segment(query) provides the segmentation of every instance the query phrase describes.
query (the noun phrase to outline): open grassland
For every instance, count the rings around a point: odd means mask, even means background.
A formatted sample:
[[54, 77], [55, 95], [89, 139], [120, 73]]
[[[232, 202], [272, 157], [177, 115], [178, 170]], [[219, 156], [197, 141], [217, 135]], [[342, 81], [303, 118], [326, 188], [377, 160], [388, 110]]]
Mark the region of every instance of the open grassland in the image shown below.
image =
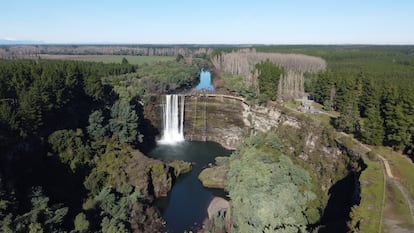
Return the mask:
[[402, 194], [398, 187], [392, 182], [387, 182], [386, 191], [386, 199], [384, 211], [384, 221], [383, 232], [397, 232], [397, 228], [406, 229], [413, 229], [414, 226], [412, 220], [410, 211], [408, 205], [407, 201]]
[[373, 151], [385, 157], [389, 162], [393, 174], [401, 183], [408, 191], [411, 197], [414, 198], [414, 164], [406, 157], [400, 153], [393, 151], [389, 148], [380, 146], [382, 147], [373, 147]]
[[65, 60], [74, 60], [94, 62], [113, 63], [121, 63], [123, 58], [126, 58], [130, 64], [139, 65], [146, 63], [150, 63], [167, 61], [171, 61], [175, 59], [175, 57], [167, 56], [131, 56], [113, 55], [115, 56], [107, 55], [56, 55], [44, 54], [40, 56], [42, 59]]
[[289, 46], [267, 46], [255, 47], [258, 52], [296, 53], [320, 57], [326, 60], [328, 65], [327, 68], [339, 76], [349, 77], [358, 76], [362, 71], [365, 76], [371, 77], [377, 80], [382, 81], [392, 79], [398, 79], [397, 83], [403, 86], [413, 86], [414, 82], [412, 82], [414, 61], [414, 46], [384, 46], [362, 45], [346, 46], [348, 45], [338, 46], [320, 46], [293, 45]]
[[371, 233], [375, 233], [379, 230], [381, 222], [382, 209], [384, 192], [384, 176], [381, 162], [378, 160], [371, 160], [366, 157], [368, 156], [363, 156], [363, 158], [367, 166], [367, 167], [362, 173], [360, 177], [361, 189], [361, 202], [359, 206], [353, 207], [353, 214], [358, 216], [361, 220], [360, 225], [360, 232]]

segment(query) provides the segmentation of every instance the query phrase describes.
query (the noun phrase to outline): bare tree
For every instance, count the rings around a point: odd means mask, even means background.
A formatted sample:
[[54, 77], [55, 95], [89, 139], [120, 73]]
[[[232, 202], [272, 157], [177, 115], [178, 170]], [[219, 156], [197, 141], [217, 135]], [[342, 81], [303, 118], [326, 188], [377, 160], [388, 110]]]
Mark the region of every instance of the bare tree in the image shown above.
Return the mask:
[[243, 49], [236, 52], [227, 53], [219, 55], [213, 58], [212, 62], [216, 69], [220, 72], [228, 73], [236, 75], [240, 75], [244, 77], [244, 85], [253, 86], [257, 90], [259, 73], [255, 68], [256, 64], [267, 60], [283, 68], [287, 71], [284, 76], [280, 78], [278, 88], [278, 99], [288, 99], [301, 98], [304, 93], [304, 73], [307, 72], [314, 73], [326, 69], [326, 62], [322, 58], [299, 54], [264, 53], [258, 53], [253, 49]]

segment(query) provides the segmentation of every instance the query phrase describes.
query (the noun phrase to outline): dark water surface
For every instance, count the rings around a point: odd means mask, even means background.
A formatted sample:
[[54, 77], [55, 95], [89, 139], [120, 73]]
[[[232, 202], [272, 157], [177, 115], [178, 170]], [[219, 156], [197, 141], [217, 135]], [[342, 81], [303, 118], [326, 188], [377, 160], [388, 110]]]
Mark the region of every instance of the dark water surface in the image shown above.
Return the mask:
[[193, 163], [193, 168], [190, 173], [180, 176], [175, 182], [172, 189], [167, 198], [160, 199], [157, 204], [161, 209], [163, 218], [167, 221], [167, 229], [171, 232], [180, 233], [184, 231], [200, 227], [203, 221], [207, 216], [207, 208], [209, 203], [214, 196], [223, 196], [226, 194], [221, 190], [204, 188], [198, 178], [199, 173], [210, 163], [214, 163], [214, 158], [218, 156], [227, 156], [232, 152], [227, 150], [217, 143], [213, 142], [190, 142], [186, 141], [175, 145], [157, 145], [149, 154], [150, 157], [156, 158], [164, 161], [181, 160]]

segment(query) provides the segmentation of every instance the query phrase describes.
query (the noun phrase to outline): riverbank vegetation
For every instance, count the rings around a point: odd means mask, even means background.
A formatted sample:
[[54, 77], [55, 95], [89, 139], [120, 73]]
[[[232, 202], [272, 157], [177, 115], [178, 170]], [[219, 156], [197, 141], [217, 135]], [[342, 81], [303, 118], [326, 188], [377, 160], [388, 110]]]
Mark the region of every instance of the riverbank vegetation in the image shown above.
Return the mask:
[[201, 59], [183, 59], [185, 58], [172, 61], [152, 63], [153, 64], [142, 64], [135, 72], [122, 75], [110, 76], [104, 78], [103, 82], [114, 87], [117, 94], [124, 98], [129, 98], [138, 97], [143, 100], [151, 95], [163, 94], [187, 90], [194, 86], [198, 79], [200, 70], [209, 66], [208, 62]]
[[294, 164], [289, 157], [283, 155], [281, 151], [282, 144], [273, 134], [263, 135], [258, 134], [246, 140], [241, 148], [236, 151], [230, 158], [230, 169], [228, 174], [227, 187], [232, 203], [231, 217], [233, 225], [233, 230], [239, 232], [253, 232], [257, 231], [270, 232], [280, 232], [284, 231], [293, 232], [305, 231], [307, 225], [318, 221], [318, 210], [308, 206], [310, 202], [317, 197], [311, 190], [312, 184], [311, 178], [308, 172], [299, 166]]

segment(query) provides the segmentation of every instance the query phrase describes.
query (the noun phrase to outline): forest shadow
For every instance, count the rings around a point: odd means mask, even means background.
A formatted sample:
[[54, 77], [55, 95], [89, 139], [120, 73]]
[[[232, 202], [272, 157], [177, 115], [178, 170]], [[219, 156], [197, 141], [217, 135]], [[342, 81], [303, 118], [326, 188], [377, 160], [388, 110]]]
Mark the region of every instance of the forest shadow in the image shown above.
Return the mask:
[[64, 224], [70, 227], [73, 223], [73, 219], [75, 219], [75, 215], [82, 211], [82, 202], [87, 196], [87, 191], [83, 183], [88, 169], [86, 168], [81, 168], [75, 173], [70, 169], [68, 165], [62, 163], [56, 155], [45, 159], [43, 172], [42, 170], [41, 173], [43, 184], [41, 186], [45, 188], [45, 192], [49, 198], [50, 197], [51, 204], [61, 203], [70, 208]]
[[7, 182], [3, 183], [8, 187], [14, 187], [15, 195], [16, 199], [19, 200], [18, 207], [14, 210], [16, 214], [22, 214], [32, 210], [33, 206], [31, 200], [33, 190], [41, 186], [42, 196], [49, 198], [48, 205], [50, 206], [61, 203], [66, 207], [69, 207], [69, 211], [65, 218], [63, 225], [69, 229], [73, 229], [73, 220], [76, 214], [82, 210], [82, 201], [86, 196], [87, 193], [84, 187], [83, 182], [84, 176], [79, 174], [85, 174], [81, 171], [77, 176], [72, 172], [67, 165], [61, 163], [57, 156], [46, 156], [47, 146], [37, 137], [29, 137], [18, 144], [11, 146], [8, 150], [3, 152], [9, 157], [1, 157], [0, 162], [7, 166], [7, 169], [1, 169], [1, 177], [7, 178]]
[[414, 162], [414, 155], [408, 155], [408, 157], [413, 164]]
[[146, 154], [153, 149], [156, 145], [156, 136], [160, 134], [158, 128], [153, 125], [149, 119], [145, 118], [143, 105], [141, 104], [137, 98], [134, 98], [131, 102], [132, 106], [135, 106], [135, 110], [138, 116], [138, 130], [140, 134], [145, 135], [142, 139], [142, 142], [139, 143], [138, 148], [142, 153]]
[[[407, 147], [404, 151], [403, 149], [403, 154], [408, 157], [413, 164], [414, 162], [414, 148], [412, 147]], [[414, 138], [413, 139], [414, 141]]]
[[335, 183], [329, 190], [330, 197], [327, 205], [325, 209], [320, 223], [321, 227], [318, 233], [329, 233], [333, 232], [340, 233], [347, 233], [348, 231], [347, 223], [350, 219], [349, 214], [353, 205], [358, 204], [359, 199], [356, 195], [357, 188], [356, 181], [358, 174], [352, 172], [344, 178]]

